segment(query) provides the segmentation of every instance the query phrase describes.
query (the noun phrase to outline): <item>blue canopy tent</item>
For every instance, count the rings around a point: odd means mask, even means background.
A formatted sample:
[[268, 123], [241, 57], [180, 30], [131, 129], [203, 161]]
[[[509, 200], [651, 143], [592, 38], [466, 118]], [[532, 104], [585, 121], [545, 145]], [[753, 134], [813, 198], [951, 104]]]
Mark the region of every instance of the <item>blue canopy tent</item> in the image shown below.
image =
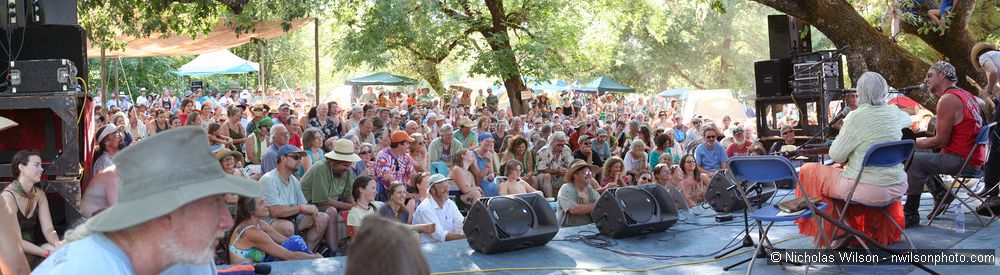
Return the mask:
[[662, 97], [672, 97], [681, 99], [686, 98], [690, 89], [685, 88], [681, 88], [679, 89], [668, 89], [661, 92], [657, 94], [657, 96]]
[[200, 55], [190, 62], [180, 67], [174, 74], [185, 76], [202, 76], [220, 74], [239, 74], [259, 71], [259, 64], [254, 62], [248, 61], [239, 57], [224, 48], [223, 50], [206, 53]]
[[359, 99], [362, 95], [362, 87], [367, 86], [402, 86], [415, 85], [419, 82], [414, 79], [402, 76], [395, 75], [385, 72], [382, 72], [370, 75], [347, 80], [344, 84], [351, 85], [352, 103], [354, 99]]
[[629, 93], [636, 92], [634, 88], [626, 86], [614, 80], [607, 76], [601, 76], [594, 80], [575, 88], [575, 92], [590, 93], [595, 93], [602, 94], [609, 92]]

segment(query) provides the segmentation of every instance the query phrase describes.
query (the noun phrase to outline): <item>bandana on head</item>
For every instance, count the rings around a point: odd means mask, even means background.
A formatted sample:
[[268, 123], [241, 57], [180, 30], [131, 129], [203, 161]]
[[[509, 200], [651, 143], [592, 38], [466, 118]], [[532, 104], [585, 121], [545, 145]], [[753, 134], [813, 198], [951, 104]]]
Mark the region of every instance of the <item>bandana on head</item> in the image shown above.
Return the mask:
[[931, 66], [931, 69], [943, 74], [952, 82], [957, 82], [957, 78], [956, 71], [955, 67], [951, 64], [945, 61], [939, 61]]

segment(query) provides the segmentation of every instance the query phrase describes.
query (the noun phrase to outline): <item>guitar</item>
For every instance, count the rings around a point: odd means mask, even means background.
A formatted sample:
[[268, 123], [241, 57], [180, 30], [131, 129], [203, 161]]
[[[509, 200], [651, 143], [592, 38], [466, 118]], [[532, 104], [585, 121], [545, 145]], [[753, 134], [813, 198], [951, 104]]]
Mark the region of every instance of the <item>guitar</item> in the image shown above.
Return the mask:
[[995, 103], [990, 95], [970, 76], [966, 76], [966, 80], [975, 88], [978, 90], [978, 97], [984, 101], [986, 106], [981, 110], [981, 114], [985, 122], [986, 121], [993, 121], [993, 117], [998, 114], [994, 114], [993, 111], [995, 107]]

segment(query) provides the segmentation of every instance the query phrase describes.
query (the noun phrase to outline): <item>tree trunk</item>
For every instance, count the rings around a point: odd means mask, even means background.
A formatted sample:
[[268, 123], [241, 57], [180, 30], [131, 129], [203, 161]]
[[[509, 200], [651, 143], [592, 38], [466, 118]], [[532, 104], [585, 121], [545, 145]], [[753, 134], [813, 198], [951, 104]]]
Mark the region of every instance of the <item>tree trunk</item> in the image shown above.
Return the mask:
[[492, 19], [492, 27], [483, 29], [480, 32], [488, 43], [491, 49], [494, 53], [495, 62], [501, 71], [500, 74], [507, 92], [510, 102], [511, 114], [516, 116], [525, 113], [520, 95], [521, 91], [527, 90], [519, 71], [519, 66], [516, 57], [512, 48], [505, 23], [506, 14], [503, 7], [503, 0], [485, 0], [486, 4]]
[[[849, 61], [848, 66], [850, 77], [855, 83], [862, 73], [869, 71], [877, 72], [883, 75], [891, 86], [900, 87], [915, 85], [921, 83], [930, 65], [918, 58], [895, 43], [868, 23], [856, 10], [852, 5], [844, 0], [752, 0], [804, 20], [830, 38], [837, 47], [851, 46], [845, 52]], [[939, 37], [936, 32], [923, 35], [916, 34], [916, 27], [904, 23], [903, 30], [917, 36], [941, 54], [955, 66], [961, 79], [964, 74], [974, 74], [972, 62], [967, 58], [971, 48], [976, 42], [966, 28], [967, 13], [975, 4], [974, 0], [959, 1], [955, 11], [953, 24], [945, 36]], [[932, 112], [936, 111], [937, 99], [928, 92], [907, 94]], [[958, 85], [969, 90], [970, 85], [963, 78]]]
[[443, 98], [445, 96], [446, 92], [445, 88], [442, 81], [441, 81], [439, 69], [437, 67], [438, 64], [434, 63], [424, 60], [419, 60], [410, 65], [415, 68], [415, 70], [421, 77], [421, 78], [425, 79], [434, 91], [436, 95]]

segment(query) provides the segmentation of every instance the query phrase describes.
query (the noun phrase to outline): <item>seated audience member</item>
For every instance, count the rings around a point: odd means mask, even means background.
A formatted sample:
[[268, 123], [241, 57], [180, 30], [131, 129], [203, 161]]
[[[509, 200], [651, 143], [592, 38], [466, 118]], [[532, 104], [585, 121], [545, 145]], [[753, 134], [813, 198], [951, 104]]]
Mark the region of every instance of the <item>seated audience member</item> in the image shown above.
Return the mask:
[[[419, 233], [429, 234], [434, 232], [435, 228], [435, 224], [412, 224], [413, 216], [413, 211], [409, 210], [406, 204], [411, 204], [415, 201], [408, 199], [408, 194], [405, 189], [405, 185], [401, 183], [395, 182], [390, 187], [390, 193], [387, 194], [389, 202], [384, 205], [379, 207], [378, 214], [383, 217], [390, 218], [403, 224], [414, 233], [414, 237], [419, 240]], [[422, 185], [426, 189], [426, 181]]]
[[737, 127], [732, 130], [733, 134], [733, 142], [727, 146], [726, 153], [728, 157], [739, 156], [744, 156], [749, 155], [749, 148], [753, 143], [751, 140], [747, 139], [744, 131], [741, 127]]
[[535, 176], [535, 155], [530, 151], [528, 142], [524, 137], [515, 135], [510, 138], [510, 143], [507, 147], [507, 151], [503, 156], [501, 160], [504, 164], [511, 160], [517, 160], [521, 162], [522, 171], [521, 178], [534, 188], [536, 189], [540, 188]]
[[598, 192], [603, 194], [604, 190], [631, 185], [631, 177], [625, 172], [622, 159], [616, 156], [613, 156], [607, 160], [601, 170], [601, 179], [598, 186], [595, 188]]
[[99, 173], [112, 164], [112, 159], [120, 150], [124, 148], [122, 128], [114, 125], [108, 125], [101, 128], [97, 131], [98, 135], [96, 142], [98, 147], [97, 151], [94, 153], [93, 168], [93, 173], [95, 174]]
[[407, 182], [411, 174], [415, 172], [414, 166], [408, 152], [414, 140], [406, 132], [397, 130], [392, 132], [388, 138], [383, 138], [383, 143], [386, 139], [390, 141], [388, 147], [378, 152], [376, 156], [374, 172], [378, 190], [377, 194], [383, 190], [387, 189], [392, 181]]
[[[787, 151], [785, 148], [791, 149], [797, 146], [793, 127], [790, 125], [784, 125], [780, 127], [780, 135], [781, 139], [773, 144], [770, 149], [767, 153], [772, 154], [780, 152]], [[793, 146], [790, 148], [785, 146]]]
[[422, 172], [423, 173], [418, 173], [413, 177], [411, 177], [410, 186], [406, 187], [408, 194], [405, 204], [410, 213], [414, 213], [416, 207], [430, 196], [428, 188], [430, 173]]
[[543, 195], [541, 191], [536, 190], [521, 178], [522, 168], [522, 163], [514, 158], [506, 163], [503, 170], [507, 179], [500, 183], [499, 188], [500, 195], [511, 195], [527, 193], [538, 193], [539, 195]]
[[81, 213], [84, 217], [89, 218], [109, 207], [117, 203], [118, 199], [119, 187], [121, 183], [115, 167], [116, 166], [112, 165], [107, 168], [93, 177], [81, 199]]
[[464, 218], [459, 211], [457, 206], [448, 196], [449, 182], [451, 179], [439, 174], [435, 174], [430, 177], [430, 185], [428, 187], [431, 197], [421, 202], [414, 214], [413, 224], [434, 224], [435, 226], [433, 233], [420, 233], [421, 243], [432, 243], [448, 241], [452, 240], [465, 239], [463, 228]]
[[537, 171], [540, 188], [547, 197], [554, 196], [553, 190], [557, 190], [562, 186], [565, 173], [572, 163], [574, 159], [568, 146], [565, 145], [567, 139], [565, 133], [561, 131], [556, 131], [549, 135], [548, 139], [548, 143], [540, 142], [535, 144], [546, 144], [537, 152]]
[[703, 172], [696, 162], [694, 155], [689, 154], [682, 157], [681, 162], [677, 171], [679, 173], [678, 177], [680, 178], [679, 187], [681, 192], [689, 202], [694, 203], [688, 205], [699, 205], [704, 202], [704, 192], [710, 182], [710, 178], [707, 173]]
[[300, 183], [292, 174], [297, 167], [299, 160], [304, 154], [301, 150], [291, 145], [286, 144], [279, 149], [276, 155], [276, 168], [262, 176], [259, 182], [265, 187], [265, 198], [269, 208], [269, 212], [272, 219], [270, 223], [276, 230], [284, 235], [289, 236], [300, 233], [295, 231], [296, 227], [300, 231], [308, 231], [305, 238], [310, 250], [315, 250], [321, 240], [325, 235], [331, 250], [336, 251], [336, 236], [329, 227], [336, 226], [337, 216], [331, 218], [327, 213], [319, 211], [316, 205], [308, 203], [303, 193]]
[[352, 238], [356, 227], [360, 226], [361, 222], [366, 216], [378, 213], [378, 209], [383, 206], [382, 202], [375, 201], [377, 190], [376, 184], [373, 178], [365, 176], [357, 177], [352, 186], [352, 196], [354, 201], [354, 205], [347, 214], [346, 222], [349, 234]]
[[430, 274], [430, 269], [420, 247], [419, 243], [408, 237], [408, 229], [387, 219], [375, 216], [368, 216], [363, 221], [353, 241], [352, 246], [351, 256], [347, 257], [345, 273], [349, 275], [364, 274], [388, 274], [411, 275], [423, 275]]
[[458, 153], [453, 154], [451, 158], [451, 165], [449, 168], [449, 177], [457, 186], [460, 192], [459, 199], [467, 207], [484, 195], [483, 189], [475, 185], [474, 175], [466, 168], [472, 165], [472, 160], [466, 152], [463, 151]]
[[320, 258], [320, 255], [311, 253], [304, 240], [301, 236], [295, 235], [287, 237], [279, 233], [262, 219], [269, 216], [268, 207], [263, 198], [239, 197], [233, 230], [228, 239], [230, 243], [228, 247], [230, 263], [236, 264], [246, 262], [268, 262], [278, 260], [292, 260]]
[[575, 159], [583, 160], [590, 164], [600, 167], [604, 165], [604, 160], [598, 154], [594, 153], [592, 145], [593, 143], [593, 138], [587, 135], [581, 135], [578, 139], [579, 149], [573, 152], [573, 155]]
[[0, 194], [3, 203], [9, 208], [17, 210], [17, 222], [20, 227], [21, 237], [21, 246], [31, 266], [36, 266], [52, 253], [63, 245], [53, 225], [47, 198], [44, 191], [38, 185], [42, 178], [43, 170], [40, 152], [23, 150], [16, 153], [11, 161], [11, 174], [14, 179]]
[[479, 144], [473, 149], [469, 151], [472, 158], [475, 162], [475, 165], [470, 165], [469, 169], [477, 180], [484, 196], [490, 197], [499, 195], [495, 178], [497, 172], [500, 165], [499, 160], [494, 150], [496, 140], [489, 131], [480, 134], [478, 140]]
[[679, 173], [676, 172], [676, 167], [671, 164], [664, 163], [660, 163], [653, 169], [654, 182], [659, 185], [662, 186], [668, 190], [682, 196], [674, 197], [674, 204], [679, 209], [688, 208], [692, 205], [695, 205], [693, 201], [690, 201], [681, 194]]
[[727, 168], [727, 163], [728, 157], [725, 150], [717, 140], [719, 134], [715, 127], [706, 126], [706, 127], [703, 131], [705, 142], [698, 145], [695, 151], [696, 160], [700, 168], [710, 174], [714, 174], [716, 171]]
[[648, 159], [648, 154], [644, 152], [645, 144], [640, 140], [636, 139], [631, 142], [631, 145], [623, 160], [624, 160], [624, 169], [627, 171], [633, 171], [640, 172], [650, 171]]
[[[864, 156], [870, 147], [878, 143], [900, 140], [902, 134], [900, 129], [910, 126], [911, 118], [894, 106], [886, 104], [888, 85], [879, 73], [867, 72], [860, 77], [857, 87], [860, 104], [858, 109], [852, 111], [845, 119], [838, 138], [834, 140], [829, 153], [834, 162], [845, 164], [842, 168], [814, 163], [805, 164], [801, 168], [800, 178], [802, 186], [811, 198], [820, 197], [827, 203], [832, 203], [832, 199], [845, 200], [850, 192], [862, 163]], [[906, 175], [901, 164], [893, 167], [867, 167], [850, 200], [872, 206], [885, 206], [899, 200], [906, 190]], [[872, 223], [863, 219], [846, 219], [853, 228], [862, 228], [871, 237], [884, 244], [888, 244], [899, 240], [900, 234], [890, 222], [886, 221]], [[801, 234], [812, 236], [818, 246], [825, 246], [814, 221], [798, 222]], [[824, 230], [828, 240], [833, 238], [832, 233], [834, 226], [828, 222], [824, 222]], [[896, 220], [903, 220], [898, 205], [888, 211]], [[834, 207], [827, 207], [825, 211], [837, 220], [839, 215]], [[798, 190], [796, 196], [801, 196], [803, 190]], [[880, 210], [874, 210], [881, 220]], [[834, 241], [834, 246], [840, 244]]]
[[[219, 150], [214, 153], [215, 156], [218, 160], [224, 172], [230, 175], [239, 177], [250, 178], [245, 175], [242, 170], [237, 167], [237, 160], [243, 160], [243, 155], [239, 152], [230, 150], [225, 148]], [[258, 180], [260, 176], [259, 174], [255, 176]]]
[[[20, 243], [21, 239], [21, 233], [19, 224], [17, 219], [20, 215], [18, 208], [12, 207], [4, 201], [0, 201], [0, 232], [0, 243], [6, 245], [0, 245], [0, 273], [5, 274], [26, 274], [31, 271]], [[17, 126], [18, 124], [6, 118], [0, 117], [0, 131]]]
[[599, 197], [597, 191], [592, 188], [591, 181], [593, 178], [593, 171], [596, 167], [581, 161], [574, 163], [566, 173], [564, 179], [566, 183], [559, 189], [556, 213], [560, 226], [565, 227], [569, 227], [583, 225], [592, 223], [591, 213]]

